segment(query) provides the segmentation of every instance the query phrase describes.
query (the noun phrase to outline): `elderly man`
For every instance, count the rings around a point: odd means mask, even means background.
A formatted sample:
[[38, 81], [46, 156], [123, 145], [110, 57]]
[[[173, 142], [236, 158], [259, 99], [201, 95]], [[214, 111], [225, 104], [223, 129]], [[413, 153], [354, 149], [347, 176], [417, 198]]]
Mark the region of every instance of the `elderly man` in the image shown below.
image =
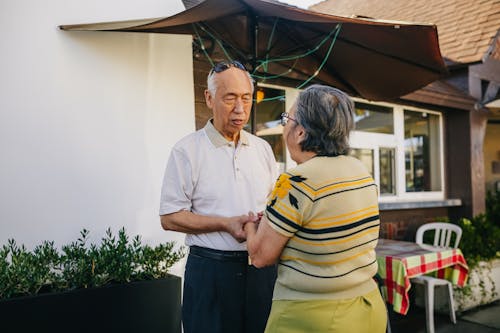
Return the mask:
[[258, 333], [264, 330], [269, 312], [276, 273], [275, 266], [259, 269], [250, 265], [246, 251], [244, 225], [251, 218], [247, 213], [263, 211], [277, 175], [276, 162], [270, 146], [267, 142], [243, 130], [250, 116], [254, 86], [250, 75], [240, 62], [222, 62], [214, 66], [207, 77], [206, 103], [213, 113], [213, 118], [209, 120], [204, 128], [181, 139], [173, 148], [166, 169], [162, 190], [160, 208], [161, 222], [163, 229], [186, 233], [186, 243], [190, 248], [185, 271], [183, 299], [183, 324], [185, 333], [200, 332]]

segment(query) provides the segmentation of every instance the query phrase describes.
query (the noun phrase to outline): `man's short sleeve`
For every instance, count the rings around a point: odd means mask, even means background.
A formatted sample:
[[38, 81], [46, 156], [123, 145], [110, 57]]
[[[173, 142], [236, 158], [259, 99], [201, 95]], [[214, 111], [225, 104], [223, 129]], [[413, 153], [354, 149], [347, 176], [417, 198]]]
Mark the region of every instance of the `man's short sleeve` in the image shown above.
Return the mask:
[[165, 171], [161, 193], [159, 214], [163, 215], [177, 212], [182, 210], [186, 210], [190, 211], [192, 207], [192, 203], [191, 203], [193, 187], [191, 171], [192, 170], [191, 165], [183, 152], [175, 148], [171, 152]]

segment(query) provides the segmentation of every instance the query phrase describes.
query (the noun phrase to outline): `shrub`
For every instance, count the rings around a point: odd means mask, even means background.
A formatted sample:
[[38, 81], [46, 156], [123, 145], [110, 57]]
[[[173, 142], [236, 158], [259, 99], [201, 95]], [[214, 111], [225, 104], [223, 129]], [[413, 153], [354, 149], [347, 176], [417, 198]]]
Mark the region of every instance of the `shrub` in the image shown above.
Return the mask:
[[[466, 218], [461, 218], [456, 221], [451, 221], [446, 217], [439, 217], [434, 220], [441, 222], [450, 222], [462, 227], [462, 235], [459, 246], [470, 268], [475, 267], [479, 261], [488, 261], [495, 258], [500, 258], [500, 193], [496, 193], [488, 192], [486, 200], [486, 213], [477, 215], [470, 219]], [[424, 236], [424, 241], [432, 243], [433, 233], [426, 233]]]
[[488, 192], [486, 198], [486, 214], [491, 222], [498, 227], [500, 227], [500, 192]]
[[152, 247], [147, 245], [143, 245], [139, 236], [134, 237], [131, 242], [124, 228], [119, 229], [117, 238], [108, 228], [99, 245], [93, 244], [88, 244], [89, 231], [84, 229], [80, 232], [80, 236], [76, 241], [62, 247], [61, 253], [56, 249], [53, 242], [46, 241], [35, 247], [33, 251], [28, 251], [24, 245], [18, 246], [14, 240], [10, 239], [0, 250], [0, 299], [4, 299], [47, 292], [53, 292], [84, 288], [97, 287], [112, 283], [123, 283], [135, 281], [157, 279], [166, 277], [171, 266], [181, 259], [185, 255], [184, 248], [174, 249], [176, 242], [169, 242]]
[[490, 218], [485, 214], [480, 214], [471, 219], [463, 218], [460, 219], [455, 223], [462, 228], [462, 237], [459, 246], [465, 257], [469, 266], [472, 267], [476, 265], [479, 261], [486, 261], [500, 256], [500, 228], [492, 222]]

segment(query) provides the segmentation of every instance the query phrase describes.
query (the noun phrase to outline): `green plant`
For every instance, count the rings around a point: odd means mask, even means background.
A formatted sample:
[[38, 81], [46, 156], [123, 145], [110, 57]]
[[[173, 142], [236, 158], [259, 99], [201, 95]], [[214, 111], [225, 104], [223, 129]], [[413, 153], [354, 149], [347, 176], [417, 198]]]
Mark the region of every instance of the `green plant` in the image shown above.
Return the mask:
[[479, 261], [486, 261], [500, 256], [500, 228], [494, 224], [486, 214], [480, 214], [471, 219], [463, 218], [460, 219], [455, 223], [462, 228], [462, 237], [460, 243], [460, 247], [465, 257], [470, 268], [474, 267]]
[[[487, 304], [495, 299], [497, 293], [495, 283], [492, 277], [492, 266], [491, 259], [500, 258], [500, 224], [498, 220], [500, 213], [500, 196], [488, 194], [486, 205], [486, 213], [477, 215], [470, 219], [462, 218], [453, 223], [459, 225], [462, 229], [462, 237], [459, 246], [463, 253], [469, 267], [469, 283], [463, 288], [454, 287], [454, 297], [459, 309], [464, 308], [467, 303], [474, 302], [478, 304]], [[479, 294], [471, 292], [473, 289], [478, 290]]]
[[123, 227], [119, 231], [116, 238], [109, 227], [99, 245], [88, 243], [89, 230], [84, 229], [80, 232], [80, 236], [76, 241], [62, 247], [60, 253], [55, 247], [53, 242], [45, 242], [35, 247], [33, 251], [28, 251], [24, 245], [18, 246], [14, 240], [10, 239], [0, 250], [0, 300], [19, 296], [84, 288], [98, 287], [112, 283], [123, 283], [144, 280], [159, 279], [167, 276], [169, 268], [185, 255], [184, 248], [175, 249], [175, 242], [169, 242], [152, 247], [142, 244], [140, 237], [136, 235], [131, 242]]
[[487, 194], [486, 199], [486, 214], [489, 218], [492, 223], [497, 226], [500, 227], [500, 192], [493, 192], [489, 191]]
[[[500, 193], [488, 193], [486, 201], [486, 210], [485, 214], [480, 214], [471, 218], [460, 218], [459, 220], [451, 222], [460, 226], [462, 230], [462, 235], [459, 246], [467, 262], [469, 269], [469, 278], [467, 284], [462, 288], [454, 285], [454, 298], [458, 310], [467, 309], [472, 304], [487, 304], [495, 300], [497, 296], [497, 288], [494, 280], [492, 276], [492, 263], [491, 259], [500, 258]], [[440, 217], [433, 220], [441, 222], [450, 222], [447, 217]], [[434, 237], [427, 232], [423, 239], [429, 241]]]
[[57, 274], [54, 268], [57, 264], [59, 260], [53, 242], [45, 242], [41, 245], [37, 246], [32, 252], [27, 251], [26, 246], [18, 246], [14, 240], [9, 240], [7, 244], [3, 246], [0, 252], [0, 298], [7, 298], [19, 295], [33, 294], [37, 293], [45, 287], [53, 284], [57, 284]]

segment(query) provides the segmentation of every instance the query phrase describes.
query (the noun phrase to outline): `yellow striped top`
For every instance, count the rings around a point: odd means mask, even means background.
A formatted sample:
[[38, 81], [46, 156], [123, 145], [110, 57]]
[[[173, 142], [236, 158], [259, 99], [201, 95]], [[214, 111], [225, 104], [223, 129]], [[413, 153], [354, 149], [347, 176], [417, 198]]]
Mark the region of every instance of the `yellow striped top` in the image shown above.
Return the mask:
[[361, 296], [374, 289], [376, 285], [372, 278], [377, 270], [375, 250], [379, 235], [379, 217], [377, 189], [373, 179], [359, 160], [345, 155], [335, 157], [315, 157], [280, 176], [267, 205], [266, 214], [272, 228], [281, 234], [290, 238], [280, 257], [274, 299], [339, 299]]

